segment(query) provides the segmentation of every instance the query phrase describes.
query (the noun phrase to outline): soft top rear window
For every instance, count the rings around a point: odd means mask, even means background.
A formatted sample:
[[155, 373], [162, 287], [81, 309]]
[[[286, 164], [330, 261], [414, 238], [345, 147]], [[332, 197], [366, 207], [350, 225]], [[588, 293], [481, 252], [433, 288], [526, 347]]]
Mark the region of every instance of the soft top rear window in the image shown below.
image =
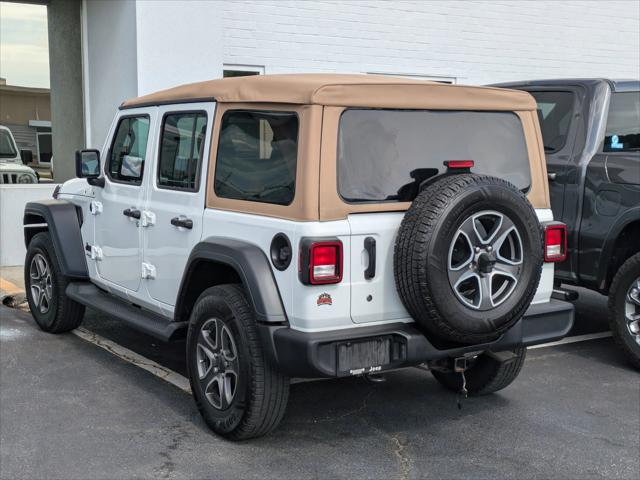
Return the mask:
[[450, 160], [474, 160], [473, 172], [496, 176], [508, 180], [521, 190], [526, 192], [531, 182], [529, 160], [522, 125], [518, 116], [510, 112], [348, 109], [341, 115], [338, 146], [338, 190], [343, 199], [350, 202], [412, 201], [417, 193], [420, 183], [447, 170], [443, 162]]

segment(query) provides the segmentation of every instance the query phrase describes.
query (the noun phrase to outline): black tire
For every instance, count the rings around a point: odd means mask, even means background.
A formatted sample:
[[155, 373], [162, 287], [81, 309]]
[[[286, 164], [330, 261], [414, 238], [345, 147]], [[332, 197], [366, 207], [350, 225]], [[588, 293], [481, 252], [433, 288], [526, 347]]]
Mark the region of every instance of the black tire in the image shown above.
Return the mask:
[[[542, 231], [533, 208], [524, 195], [511, 184], [501, 179], [473, 174], [456, 174], [437, 180], [418, 195], [402, 221], [394, 249], [394, 270], [397, 289], [406, 309], [430, 339], [467, 343], [479, 343], [494, 340], [511, 327], [524, 315], [534, 296], [540, 279], [543, 260]], [[459, 230], [464, 225], [476, 226], [475, 216], [483, 212], [496, 213], [495, 226], [488, 227], [487, 239], [504, 224], [514, 226], [518, 235], [519, 263], [512, 268], [517, 281], [501, 278], [505, 282], [504, 298], [494, 304], [492, 283], [496, 254], [490, 250], [491, 244], [475, 250], [467, 236], [471, 257], [466, 255], [471, 271], [477, 273], [476, 292], [481, 290], [480, 283], [488, 276], [490, 307], [482, 310], [464, 303], [461, 295], [450, 282], [449, 256], [455, 253], [456, 240], [461, 238]]]
[[[84, 306], [68, 298], [65, 293], [66, 288], [70, 280], [61, 273], [59, 262], [49, 232], [40, 232], [31, 239], [27, 251], [25, 262], [24, 275], [25, 291], [30, 310], [35, 321], [42, 330], [53, 334], [68, 332], [78, 327], [82, 322], [85, 310]], [[49, 275], [49, 281], [45, 278], [44, 283], [50, 286], [50, 300], [46, 301], [48, 305], [44, 308], [44, 302], [40, 303], [40, 298], [34, 298], [36, 290], [42, 285], [31, 272], [32, 267], [35, 268], [34, 258], [45, 260]]]
[[[510, 385], [516, 378], [519, 374], [523, 366], [526, 356], [526, 346], [510, 351], [516, 355], [511, 359], [505, 362], [501, 362], [485, 353], [481, 354], [475, 361], [471, 367], [466, 370], [465, 375], [467, 392], [472, 396], [479, 396], [493, 393], [503, 389]], [[446, 388], [454, 392], [460, 392], [462, 385], [462, 377], [460, 373], [450, 372], [443, 372], [432, 370], [433, 376]]]
[[[609, 309], [610, 313], [609, 320], [611, 330], [616, 343], [620, 346], [630, 363], [640, 370], [640, 345], [630, 330], [625, 311], [626, 307], [627, 295], [631, 288], [633, 283], [637, 282], [640, 277], [640, 253], [637, 253], [628, 259], [620, 268], [615, 275], [611, 285], [608, 302]], [[636, 312], [640, 315], [640, 306], [636, 306]]]
[[[216, 433], [232, 440], [242, 440], [261, 436], [270, 432], [277, 427], [285, 412], [289, 391], [289, 378], [275, 370], [266, 358], [259, 336], [253, 312], [247, 301], [243, 287], [236, 285], [220, 285], [205, 290], [197, 300], [190, 318], [187, 339], [187, 367], [192, 390], [196, 404], [207, 425]], [[210, 346], [201, 335], [202, 328], [214, 319], [221, 322], [216, 331], [224, 326], [231, 335], [231, 340], [227, 337], [227, 345], [232, 344], [235, 352], [236, 359], [220, 367], [225, 381], [228, 375], [225, 369], [232, 363], [238, 371], [233, 385], [234, 395], [227, 405], [223, 405], [220, 393], [220, 405], [215, 406], [213, 402], [219, 399], [205, 395], [206, 384], [213, 385], [213, 381], [207, 375], [201, 382], [198, 357], [201, 345]], [[220, 351], [217, 361], [225, 361], [220, 359], [224, 352]], [[203, 365], [204, 370], [213, 365]], [[222, 334], [216, 336], [222, 338]]]

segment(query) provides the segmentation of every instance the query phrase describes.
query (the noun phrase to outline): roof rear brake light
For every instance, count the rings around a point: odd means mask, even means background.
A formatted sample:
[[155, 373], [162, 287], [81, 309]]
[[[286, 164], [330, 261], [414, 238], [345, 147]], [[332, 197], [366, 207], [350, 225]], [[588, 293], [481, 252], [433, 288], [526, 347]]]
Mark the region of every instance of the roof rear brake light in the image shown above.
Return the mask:
[[469, 169], [473, 167], [474, 167], [474, 161], [472, 160], [449, 160], [444, 162], [444, 165], [449, 169]]

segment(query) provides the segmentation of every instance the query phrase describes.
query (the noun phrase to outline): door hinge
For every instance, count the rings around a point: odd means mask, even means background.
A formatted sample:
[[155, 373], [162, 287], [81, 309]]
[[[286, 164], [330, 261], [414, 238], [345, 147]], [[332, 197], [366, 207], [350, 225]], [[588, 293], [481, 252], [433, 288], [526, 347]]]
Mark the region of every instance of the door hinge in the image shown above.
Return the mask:
[[141, 275], [143, 279], [155, 279], [156, 275], [156, 270], [155, 266], [149, 263], [143, 262], [142, 265], [142, 275]]
[[97, 246], [93, 245], [91, 245], [87, 243], [85, 246], [85, 250], [88, 257], [89, 256], [92, 260], [99, 261], [103, 259], [103, 253], [101, 248]]
[[148, 227], [154, 225], [156, 222], [156, 216], [153, 212], [145, 210], [141, 212], [140, 225], [143, 227]]
[[96, 215], [102, 213], [103, 209], [103, 206], [101, 202], [97, 201], [91, 201], [90, 206], [90, 210], [91, 214]]

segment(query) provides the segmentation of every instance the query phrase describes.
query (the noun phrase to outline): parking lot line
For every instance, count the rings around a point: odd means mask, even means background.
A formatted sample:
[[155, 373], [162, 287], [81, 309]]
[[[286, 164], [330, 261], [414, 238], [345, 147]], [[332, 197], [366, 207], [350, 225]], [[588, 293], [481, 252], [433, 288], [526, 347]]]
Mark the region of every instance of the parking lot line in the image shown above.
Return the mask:
[[72, 333], [84, 340], [96, 345], [108, 351], [114, 355], [145, 370], [154, 375], [168, 382], [189, 394], [191, 394], [190, 384], [187, 378], [135, 352], [105, 338], [81, 327], [72, 331]]
[[[86, 329], [82, 327], [80, 327], [70, 332], [84, 340], [100, 347], [127, 362], [133, 364], [162, 379], [182, 390], [187, 393], [191, 394], [190, 384], [188, 379], [180, 374], [157, 363], [131, 350]], [[561, 345], [587, 341], [610, 337], [611, 332], [602, 332], [600, 333], [590, 334], [568, 337], [559, 341], [528, 347], [530, 349], [546, 348]], [[310, 382], [324, 379], [291, 379], [291, 384]]]
[[[191, 395], [190, 383], [188, 379], [182, 375], [151, 360], [131, 350], [86, 329], [82, 327], [80, 327], [70, 332], [82, 339], [106, 350], [116, 356], [129, 363], [133, 364], [162, 379], [172, 384], [187, 393]], [[310, 382], [325, 379], [317, 379], [295, 378], [290, 380], [292, 384]]]

